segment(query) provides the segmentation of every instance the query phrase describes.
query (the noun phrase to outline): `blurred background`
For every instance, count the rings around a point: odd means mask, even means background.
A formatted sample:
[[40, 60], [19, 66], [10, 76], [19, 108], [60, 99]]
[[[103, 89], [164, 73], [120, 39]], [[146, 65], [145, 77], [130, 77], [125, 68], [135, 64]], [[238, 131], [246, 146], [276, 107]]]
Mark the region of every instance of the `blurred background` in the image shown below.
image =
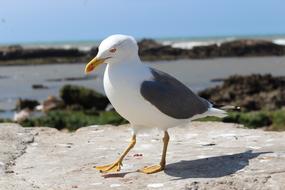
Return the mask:
[[[238, 1], [226, 0], [183, 0], [173, 1], [167, 0], [145, 1], [120, 0], [60, 0], [28, 0], [24, 1], [16, 0], [0, 1], [0, 121], [13, 121], [18, 122], [24, 126], [47, 126], [61, 129], [65, 128], [72, 130], [88, 125], [109, 123], [114, 124], [121, 124], [127, 122], [113, 110], [104, 94], [102, 79], [104, 66], [100, 67], [93, 75], [85, 76], [84, 71], [85, 64], [96, 55], [98, 46], [101, 40], [113, 34], [126, 34], [134, 36], [137, 40], [140, 48], [139, 53], [144, 63], [169, 73], [179, 79], [198, 94], [218, 104], [223, 105], [229, 104], [242, 107], [239, 112], [233, 112], [221, 121], [241, 123], [250, 128], [264, 127], [269, 130], [285, 130], [285, 112], [283, 108], [285, 104], [285, 2], [281, 0], [242, 0]], [[215, 118], [208, 118], [205, 120], [218, 120]]]

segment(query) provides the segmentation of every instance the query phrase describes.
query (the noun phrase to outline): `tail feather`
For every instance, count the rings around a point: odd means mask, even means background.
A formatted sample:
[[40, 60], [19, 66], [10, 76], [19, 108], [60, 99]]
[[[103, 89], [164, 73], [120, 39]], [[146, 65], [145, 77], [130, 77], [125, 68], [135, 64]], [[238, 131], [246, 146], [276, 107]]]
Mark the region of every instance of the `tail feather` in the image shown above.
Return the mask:
[[208, 111], [203, 114], [200, 115], [195, 118], [202, 118], [206, 116], [213, 116], [221, 118], [223, 118], [229, 115], [227, 113], [228, 110], [235, 111], [240, 111], [241, 108], [239, 106], [225, 105], [218, 105], [213, 102], [203, 99], [209, 103], [209, 106]]
[[239, 111], [240, 111], [241, 108], [238, 106], [227, 105], [219, 107], [219, 109], [226, 110]]
[[240, 111], [241, 107], [237, 106], [229, 105], [218, 105], [212, 102], [209, 103], [211, 103], [213, 108], [215, 108], [223, 110], [229, 110], [236, 111]]
[[222, 118], [227, 116], [227, 112], [223, 110], [215, 108], [211, 107], [213, 108], [208, 108], [210, 109], [206, 112], [207, 116], [213, 116]]

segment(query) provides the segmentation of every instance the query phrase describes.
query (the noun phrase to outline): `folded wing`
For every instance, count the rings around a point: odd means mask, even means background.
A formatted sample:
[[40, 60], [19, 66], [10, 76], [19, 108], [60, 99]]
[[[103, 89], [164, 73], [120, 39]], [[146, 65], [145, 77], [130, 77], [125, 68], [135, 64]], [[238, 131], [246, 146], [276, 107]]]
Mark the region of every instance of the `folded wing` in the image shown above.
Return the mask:
[[182, 83], [170, 75], [161, 71], [151, 68], [150, 70], [153, 76], [154, 77], [150, 80], [143, 81], [141, 85], [140, 91], [143, 97], [163, 113], [171, 117], [178, 119], [189, 119], [195, 115], [205, 113], [212, 105], [206, 100], [198, 96]]

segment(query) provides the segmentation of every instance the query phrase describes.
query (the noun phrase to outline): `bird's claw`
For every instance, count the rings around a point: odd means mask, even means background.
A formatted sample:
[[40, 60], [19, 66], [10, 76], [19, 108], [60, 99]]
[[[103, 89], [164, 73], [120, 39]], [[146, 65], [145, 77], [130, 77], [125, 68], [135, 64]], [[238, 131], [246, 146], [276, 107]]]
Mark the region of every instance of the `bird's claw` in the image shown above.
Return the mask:
[[95, 166], [95, 169], [99, 170], [101, 173], [113, 172], [117, 172], [120, 171], [122, 164], [120, 161], [119, 161], [115, 162], [115, 163], [102, 166]]
[[141, 169], [138, 170], [138, 171], [146, 174], [150, 174], [159, 172], [163, 170], [164, 170], [164, 166], [160, 165], [152, 165], [154, 166], [145, 167]]

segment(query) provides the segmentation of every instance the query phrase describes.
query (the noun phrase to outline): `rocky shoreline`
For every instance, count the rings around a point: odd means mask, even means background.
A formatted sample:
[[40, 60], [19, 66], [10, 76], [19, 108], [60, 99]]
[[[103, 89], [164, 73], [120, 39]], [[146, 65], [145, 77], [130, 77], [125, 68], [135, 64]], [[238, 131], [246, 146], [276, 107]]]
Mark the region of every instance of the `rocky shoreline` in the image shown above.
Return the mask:
[[[280, 56], [285, 55], [285, 46], [275, 44], [271, 41], [246, 39], [242, 40], [236, 40], [222, 43], [219, 45], [215, 44], [204, 46], [196, 46], [191, 49], [174, 48], [170, 45], [164, 45], [152, 39], [144, 39], [138, 42], [139, 48], [139, 53], [142, 59], [146, 61], [171, 60], [182, 59], [202, 59], [222, 57], [239, 57], [262, 56]], [[66, 49], [62, 48], [28, 48], [18, 45], [14, 45], [12, 46], [4, 46], [0, 47], [0, 65], [21, 64], [39, 64], [62, 63], [71, 63], [86, 62], [97, 54], [97, 46], [88, 51], [83, 51], [77, 48]]]
[[200, 92], [199, 95], [216, 103], [220, 105], [237, 105], [242, 108], [243, 111], [253, 111], [265, 109], [266, 110], [275, 110], [280, 109], [285, 106], [285, 77], [283, 76], [275, 77], [269, 74], [262, 75], [260, 74], [253, 74], [247, 76], [235, 75], [223, 80], [223, 84], [215, 87], [206, 89]]

